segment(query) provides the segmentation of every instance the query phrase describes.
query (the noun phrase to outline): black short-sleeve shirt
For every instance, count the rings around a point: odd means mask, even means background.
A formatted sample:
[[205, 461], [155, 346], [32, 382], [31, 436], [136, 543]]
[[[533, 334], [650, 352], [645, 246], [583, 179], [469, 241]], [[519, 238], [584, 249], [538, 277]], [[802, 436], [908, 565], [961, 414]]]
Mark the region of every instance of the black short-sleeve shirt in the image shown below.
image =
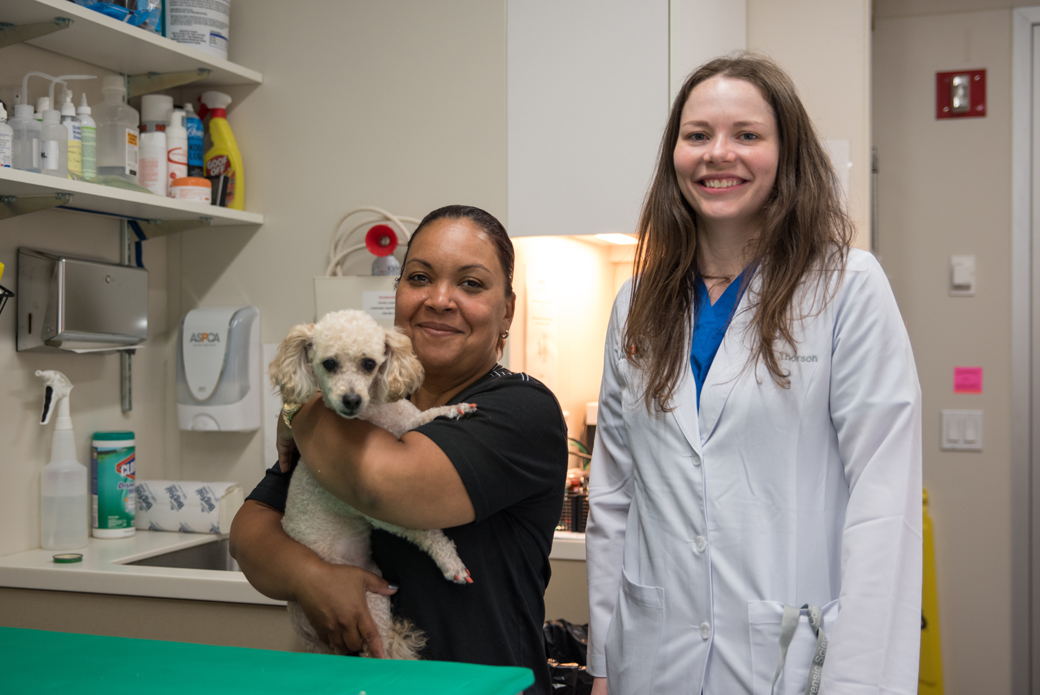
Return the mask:
[[[409, 542], [377, 529], [372, 536], [373, 555], [385, 578], [400, 588], [391, 600], [395, 614], [406, 618], [425, 631], [428, 641], [422, 656], [426, 659], [528, 667], [534, 671], [536, 680], [529, 693], [550, 693], [550, 684], [542, 642], [544, 615], [544, 592], [550, 578], [549, 551], [561, 512], [567, 463], [566, 426], [557, 400], [544, 385], [528, 376], [497, 367], [452, 399], [451, 403], [475, 402], [476, 412], [460, 420], [437, 419], [417, 429], [438, 445], [456, 467], [477, 514], [474, 522], [445, 530], [472, 575], [474, 584], [456, 585], [444, 579], [431, 558]], [[275, 466], [248, 497], [284, 511], [289, 475], [280, 474]]]

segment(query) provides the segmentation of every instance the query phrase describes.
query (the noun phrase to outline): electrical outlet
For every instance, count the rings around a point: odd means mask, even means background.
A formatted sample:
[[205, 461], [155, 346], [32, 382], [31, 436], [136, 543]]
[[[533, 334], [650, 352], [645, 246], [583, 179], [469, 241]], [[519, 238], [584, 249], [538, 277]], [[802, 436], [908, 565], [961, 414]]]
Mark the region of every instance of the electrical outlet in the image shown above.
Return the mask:
[[941, 410], [941, 450], [982, 451], [983, 437], [983, 415], [981, 410]]

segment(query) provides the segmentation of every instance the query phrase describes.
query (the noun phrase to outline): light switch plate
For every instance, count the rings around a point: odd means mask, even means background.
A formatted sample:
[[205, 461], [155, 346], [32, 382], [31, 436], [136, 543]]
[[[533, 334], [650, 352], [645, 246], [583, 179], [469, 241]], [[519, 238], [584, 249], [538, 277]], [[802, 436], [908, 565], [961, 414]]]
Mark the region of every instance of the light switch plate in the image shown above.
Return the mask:
[[981, 410], [941, 410], [941, 418], [940, 445], [942, 450], [982, 451], [983, 443], [983, 414]]
[[976, 290], [975, 255], [957, 255], [950, 257], [949, 296], [974, 296]]

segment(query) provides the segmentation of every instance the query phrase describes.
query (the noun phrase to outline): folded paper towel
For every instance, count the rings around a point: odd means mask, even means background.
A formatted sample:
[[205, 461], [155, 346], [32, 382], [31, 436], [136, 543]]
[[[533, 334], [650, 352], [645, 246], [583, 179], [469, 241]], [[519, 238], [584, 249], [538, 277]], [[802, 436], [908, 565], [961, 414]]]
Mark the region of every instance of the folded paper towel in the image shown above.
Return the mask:
[[135, 486], [137, 502], [136, 519], [136, 528], [146, 530], [198, 533], [229, 533], [232, 520], [244, 501], [244, 493], [238, 484], [174, 481], [140, 481]]

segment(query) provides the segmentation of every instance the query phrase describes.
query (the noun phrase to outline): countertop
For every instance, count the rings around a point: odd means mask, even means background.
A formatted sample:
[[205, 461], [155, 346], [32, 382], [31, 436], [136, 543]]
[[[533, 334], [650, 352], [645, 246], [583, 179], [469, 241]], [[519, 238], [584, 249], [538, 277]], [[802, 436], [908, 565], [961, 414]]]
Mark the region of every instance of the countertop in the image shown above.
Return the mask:
[[[71, 564], [55, 564], [53, 555], [64, 551], [31, 550], [0, 557], [0, 587], [33, 589], [226, 602], [265, 605], [284, 605], [284, 602], [267, 598], [253, 588], [241, 572], [154, 567], [125, 564], [141, 559], [213, 541], [222, 537], [214, 535], [160, 532], [139, 530], [134, 536], [123, 539], [89, 539], [87, 548], [71, 551], [84, 554], [82, 562]], [[585, 561], [584, 534], [557, 531], [550, 557], [556, 560]]]

